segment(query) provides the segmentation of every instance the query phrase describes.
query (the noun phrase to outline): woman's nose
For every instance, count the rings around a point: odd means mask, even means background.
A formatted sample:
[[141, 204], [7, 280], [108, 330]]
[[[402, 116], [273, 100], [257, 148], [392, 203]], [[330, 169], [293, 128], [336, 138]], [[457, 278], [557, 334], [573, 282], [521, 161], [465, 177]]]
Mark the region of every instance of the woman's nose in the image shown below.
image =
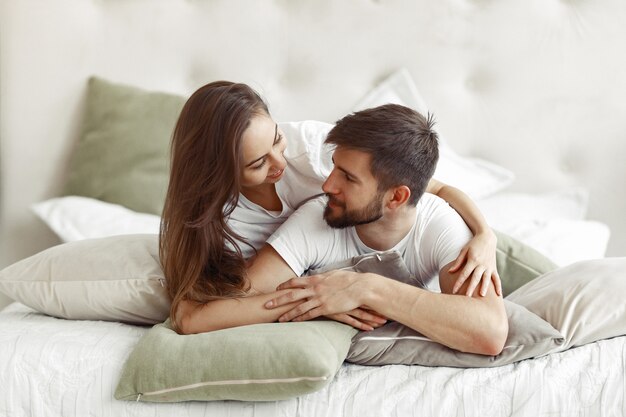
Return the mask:
[[282, 152], [272, 152], [270, 155], [270, 166], [276, 168], [276, 170], [281, 170], [285, 168], [287, 164], [286, 160], [283, 155]]

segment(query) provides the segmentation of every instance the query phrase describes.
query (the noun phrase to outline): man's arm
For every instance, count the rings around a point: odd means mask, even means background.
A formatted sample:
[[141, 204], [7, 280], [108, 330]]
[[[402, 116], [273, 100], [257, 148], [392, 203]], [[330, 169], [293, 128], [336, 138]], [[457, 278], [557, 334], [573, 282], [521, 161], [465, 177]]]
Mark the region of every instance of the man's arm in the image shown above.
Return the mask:
[[[485, 296], [474, 295], [470, 297], [452, 294], [452, 289], [458, 273], [454, 274], [448, 272], [451, 263], [441, 269], [439, 276], [442, 293], [435, 293], [374, 274], [367, 273], [363, 274], [343, 271], [335, 271], [309, 278], [294, 278], [280, 285], [279, 290], [292, 289], [292, 292], [276, 297], [265, 306], [269, 308], [283, 308], [289, 303], [306, 300], [280, 317], [281, 321], [293, 320], [298, 321], [311, 319], [320, 315], [331, 314], [337, 310], [360, 307], [370, 309], [388, 318], [399, 322], [442, 344], [461, 351], [489, 355], [497, 355], [503, 348], [508, 332], [508, 324], [502, 299], [495, 294], [494, 283], [490, 283]], [[465, 282], [461, 289], [465, 291], [470, 282]]]
[[[458, 274], [449, 273], [450, 263], [440, 271], [439, 280], [442, 293], [434, 293], [391, 280], [374, 278], [365, 299], [366, 304], [375, 309], [382, 308], [381, 313], [422, 333], [433, 340], [460, 351], [489, 355], [499, 354], [502, 350], [508, 334], [508, 323], [502, 299], [495, 293], [494, 284], [490, 283], [486, 294], [482, 296], [475, 294], [471, 297], [452, 294], [452, 290]], [[460, 290], [465, 291], [470, 282], [466, 281]]]

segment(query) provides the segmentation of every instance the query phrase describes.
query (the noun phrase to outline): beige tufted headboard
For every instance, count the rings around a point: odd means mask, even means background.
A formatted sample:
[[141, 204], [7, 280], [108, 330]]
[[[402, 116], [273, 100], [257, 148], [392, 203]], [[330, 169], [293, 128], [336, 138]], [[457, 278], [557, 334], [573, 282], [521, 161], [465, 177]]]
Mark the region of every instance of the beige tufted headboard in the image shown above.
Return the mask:
[[94, 75], [155, 90], [188, 93], [210, 80], [227, 79], [251, 83], [267, 97], [276, 120], [318, 119], [331, 122], [348, 112], [366, 91], [397, 68], [407, 67], [439, 122], [439, 127], [457, 152], [489, 159], [516, 172], [515, 191], [540, 192], [578, 184], [591, 190], [589, 217], [607, 223], [612, 231], [608, 255], [626, 255], [626, 47], [626, 2], [619, 0], [442, 0], [345, 0], [0, 0], [0, 166], [1, 172], [0, 267], [58, 242], [51, 232], [28, 211], [29, 204], [58, 194], [69, 152], [76, 138], [88, 76]]

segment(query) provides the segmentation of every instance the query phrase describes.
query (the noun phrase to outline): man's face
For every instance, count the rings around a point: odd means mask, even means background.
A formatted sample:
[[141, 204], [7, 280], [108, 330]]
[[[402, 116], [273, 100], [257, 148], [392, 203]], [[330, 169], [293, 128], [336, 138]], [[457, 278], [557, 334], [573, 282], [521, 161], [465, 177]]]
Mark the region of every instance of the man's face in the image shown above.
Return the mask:
[[322, 187], [323, 191], [327, 194], [329, 200], [324, 212], [324, 218], [328, 225], [334, 228], [342, 228], [374, 222], [382, 217], [384, 193], [378, 191], [377, 182], [371, 173], [370, 167], [371, 155], [361, 151], [338, 147], [335, 151], [333, 156], [334, 168]]

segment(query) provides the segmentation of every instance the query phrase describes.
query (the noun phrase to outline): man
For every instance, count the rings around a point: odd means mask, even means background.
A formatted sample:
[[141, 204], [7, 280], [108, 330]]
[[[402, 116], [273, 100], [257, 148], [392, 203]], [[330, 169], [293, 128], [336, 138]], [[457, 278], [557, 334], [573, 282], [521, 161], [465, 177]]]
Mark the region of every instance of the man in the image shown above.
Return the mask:
[[[219, 310], [213, 311], [217, 328], [248, 324], [251, 317], [256, 321], [308, 320], [322, 315], [364, 328], [372, 328], [381, 323], [380, 316], [400, 322], [445, 345], [466, 352], [494, 355], [502, 350], [508, 331], [508, 325], [502, 299], [497, 296], [491, 282], [485, 296], [475, 295], [471, 297], [452, 295], [454, 283], [459, 272], [453, 274], [448, 271], [453, 261], [472, 235], [460, 216], [441, 199], [423, 193], [435, 169], [438, 157], [437, 135], [432, 129], [433, 121], [406, 107], [395, 105], [387, 105], [353, 114], [341, 119], [328, 135], [327, 142], [337, 146], [333, 155], [334, 168], [323, 187], [328, 199], [315, 199], [304, 205], [283, 224], [260, 252], [248, 272], [255, 295], [242, 300], [228, 319], [218, 318]], [[275, 293], [276, 284], [305, 271], [374, 251], [391, 250], [400, 252], [409, 270], [432, 291], [412, 286], [378, 275], [336, 271], [312, 277], [293, 278], [279, 285]], [[206, 331], [208, 324], [204, 321], [201, 328]], [[183, 319], [193, 329], [193, 322]]]

